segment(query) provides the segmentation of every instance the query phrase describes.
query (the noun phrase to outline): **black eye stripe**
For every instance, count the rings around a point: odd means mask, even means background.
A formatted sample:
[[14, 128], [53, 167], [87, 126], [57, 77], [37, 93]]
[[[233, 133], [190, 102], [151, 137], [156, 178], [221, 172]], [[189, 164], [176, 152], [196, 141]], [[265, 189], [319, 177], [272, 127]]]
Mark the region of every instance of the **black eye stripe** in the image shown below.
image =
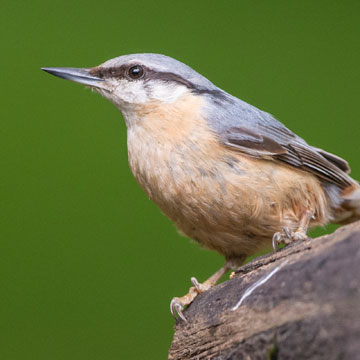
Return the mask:
[[216, 99], [222, 98], [224, 100], [230, 101], [228, 97], [220, 90], [216, 89], [212, 90], [201, 87], [199, 87], [190, 81], [184, 78], [177, 74], [170, 72], [166, 72], [158, 71], [148, 68], [144, 65], [140, 65], [136, 63], [132, 63], [134, 64], [130, 64], [113, 67], [108, 67], [104, 68], [100, 66], [90, 69], [89, 73], [94, 76], [101, 78], [114, 78], [119, 79], [136, 80], [130, 77], [128, 71], [132, 68], [138, 66], [142, 68], [143, 74], [136, 79], [142, 79], [147, 82], [153, 80], [158, 80], [166, 82], [173, 82], [185, 86], [189, 89], [196, 94], [207, 94], [216, 96]]

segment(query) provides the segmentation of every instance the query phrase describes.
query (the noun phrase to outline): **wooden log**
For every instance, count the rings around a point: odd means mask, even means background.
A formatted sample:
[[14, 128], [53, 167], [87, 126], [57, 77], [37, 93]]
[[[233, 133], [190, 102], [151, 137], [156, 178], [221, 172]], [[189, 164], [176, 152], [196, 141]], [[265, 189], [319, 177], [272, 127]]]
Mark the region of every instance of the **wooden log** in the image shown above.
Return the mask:
[[175, 335], [169, 351], [169, 360], [204, 359], [269, 359], [274, 360], [287, 359], [360, 359], [360, 222], [340, 228], [333, 234], [297, 242], [277, 252], [260, 257], [242, 267], [233, 278], [198, 296], [184, 313], [188, 322], [178, 321], [175, 325]]

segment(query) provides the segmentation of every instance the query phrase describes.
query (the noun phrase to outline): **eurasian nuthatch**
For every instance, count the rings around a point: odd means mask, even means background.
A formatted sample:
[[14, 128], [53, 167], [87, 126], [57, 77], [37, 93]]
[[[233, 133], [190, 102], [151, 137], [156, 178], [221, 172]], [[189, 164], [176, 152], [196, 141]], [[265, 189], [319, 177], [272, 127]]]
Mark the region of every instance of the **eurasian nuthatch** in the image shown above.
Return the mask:
[[171, 302], [171, 312], [185, 319], [182, 313], [183, 306], [190, 304], [197, 294], [210, 288], [229, 270], [239, 267], [247, 256], [253, 254], [272, 243], [275, 249], [280, 242], [286, 243], [305, 238], [308, 227], [323, 225], [331, 222], [341, 224], [352, 222], [360, 218], [360, 185], [348, 175], [350, 169], [346, 161], [337, 156], [307, 144], [304, 140], [289, 130], [272, 116], [223, 91], [188, 66], [167, 56], [156, 54], [136, 54], [121, 56], [110, 60], [99, 66], [87, 69], [63, 68], [42, 68], [51, 74], [89, 86], [111, 101], [122, 113], [126, 123], [129, 162], [132, 173], [146, 193], [175, 224], [182, 233], [198, 242], [203, 246], [217, 251], [225, 256], [225, 265], [202, 284], [192, 277], [193, 286], [188, 294]]

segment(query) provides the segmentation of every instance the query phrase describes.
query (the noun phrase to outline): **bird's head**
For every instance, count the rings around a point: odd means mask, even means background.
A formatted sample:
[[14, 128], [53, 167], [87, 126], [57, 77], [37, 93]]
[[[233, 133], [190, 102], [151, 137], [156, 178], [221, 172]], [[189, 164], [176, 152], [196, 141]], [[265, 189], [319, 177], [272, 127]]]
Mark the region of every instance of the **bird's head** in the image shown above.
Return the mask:
[[43, 68], [43, 70], [56, 76], [86, 85], [94, 89], [113, 103], [121, 110], [125, 117], [133, 112], [153, 104], [171, 104], [187, 96], [199, 95], [219, 91], [219, 89], [204, 77], [185, 64], [170, 57], [158, 54], [152, 54], [141, 54], [125, 55], [109, 60], [98, 66], [91, 68]]

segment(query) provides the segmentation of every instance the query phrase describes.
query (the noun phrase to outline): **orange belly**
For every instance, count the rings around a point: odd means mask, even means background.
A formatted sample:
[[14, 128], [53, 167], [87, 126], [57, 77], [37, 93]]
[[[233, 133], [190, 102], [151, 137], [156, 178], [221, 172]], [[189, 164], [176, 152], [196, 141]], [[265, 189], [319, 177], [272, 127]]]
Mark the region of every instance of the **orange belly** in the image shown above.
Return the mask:
[[130, 167], [137, 181], [148, 195], [175, 224], [181, 232], [208, 248], [213, 249], [229, 258], [252, 254], [270, 244], [272, 235], [286, 226], [293, 230], [297, 228], [299, 222], [306, 210], [311, 209], [315, 214], [315, 218], [310, 225], [323, 225], [329, 221], [329, 209], [324, 191], [316, 177], [309, 173], [269, 160], [261, 160], [230, 150], [223, 146], [209, 133], [197, 126], [196, 136], [189, 135], [184, 140], [180, 137], [173, 141], [155, 130], [142, 125], [128, 130], [128, 146]]

